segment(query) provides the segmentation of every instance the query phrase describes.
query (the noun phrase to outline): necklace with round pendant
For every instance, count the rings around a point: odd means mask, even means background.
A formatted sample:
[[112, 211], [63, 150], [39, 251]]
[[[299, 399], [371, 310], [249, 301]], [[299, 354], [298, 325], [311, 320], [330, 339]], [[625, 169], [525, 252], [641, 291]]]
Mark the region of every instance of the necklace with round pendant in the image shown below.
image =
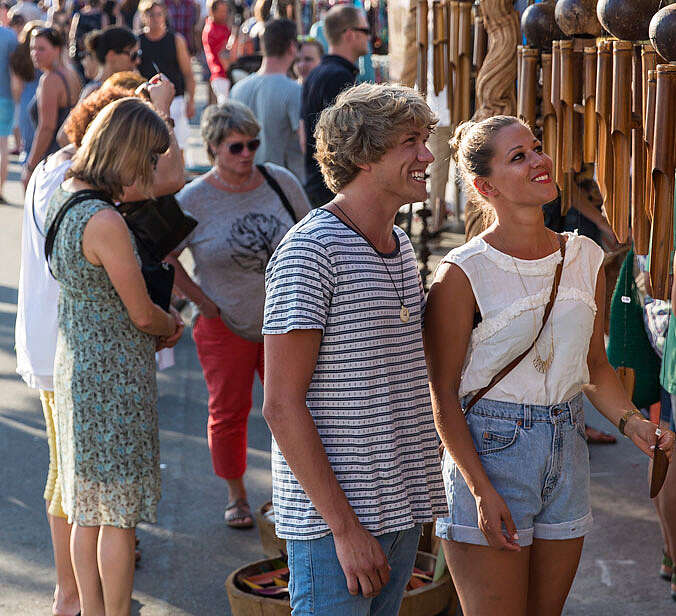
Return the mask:
[[[338, 204], [334, 203], [332, 205], [336, 207], [351, 224], [357, 232], [371, 247], [380, 257], [393, 286], [400, 304], [400, 309], [399, 318], [402, 323], [407, 323], [410, 319], [410, 311], [405, 305], [403, 297], [401, 296], [388, 267], [383, 257], [374, 245], [358, 226]], [[402, 294], [403, 292], [404, 285], [403, 264], [403, 257], [400, 249], [399, 253], [400, 261]]]

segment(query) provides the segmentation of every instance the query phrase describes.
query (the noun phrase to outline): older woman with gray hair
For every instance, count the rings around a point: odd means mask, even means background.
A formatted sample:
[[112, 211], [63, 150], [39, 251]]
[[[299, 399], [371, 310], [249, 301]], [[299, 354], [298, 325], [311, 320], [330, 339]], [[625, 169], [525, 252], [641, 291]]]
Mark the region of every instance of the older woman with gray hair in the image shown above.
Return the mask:
[[[234, 528], [250, 528], [253, 524], [244, 481], [247, 447], [247, 421], [252, 402], [251, 395], [255, 371], [263, 378], [263, 339], [261, 334], [265, 294], [264, 275], [269, 258], [287, 231], [309, 211], [309, 203], [301, 185], [292, 173], [274, 164], [254, 165], [254, 154], [260, 144], [258, 123], [249, 108], [233, 100], [222, 104], [208, 107], [202, 116], [201, 131], [212, 166], [211, 170], [184, 187], [177, 197], [181, 207], [195, 217], [200, 223], [169, 258], [176, 268], [176, 286], [198, 306], [199, 314], [194, 324], [193, 334], [209, 394], [208, 440], [215, 474], [227, 481], [229, 494], [225, 512], [225, 523]], [[190, 277], [176, 258], [185, 248], [192, 254], [194, 269]]]

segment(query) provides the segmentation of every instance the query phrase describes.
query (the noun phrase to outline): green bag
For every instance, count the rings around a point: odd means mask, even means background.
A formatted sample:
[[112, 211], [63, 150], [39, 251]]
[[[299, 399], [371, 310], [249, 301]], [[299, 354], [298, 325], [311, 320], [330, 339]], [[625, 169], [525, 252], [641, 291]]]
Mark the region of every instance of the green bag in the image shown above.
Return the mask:
[[649, 340], [644, 328], [643, 309], [636, 287], [633, 273], [634, 252], [632, 248], [627, 255], [622, 265], [611, 301], [610, 312], [610, 329], [607, 353], [610, 364], [615, 368], [623, 367], [632, 368], [635, 372], [635, 383], [632, 401], [639, 408], [647, 408], [660, 399], [660, 360], [650, 344]]

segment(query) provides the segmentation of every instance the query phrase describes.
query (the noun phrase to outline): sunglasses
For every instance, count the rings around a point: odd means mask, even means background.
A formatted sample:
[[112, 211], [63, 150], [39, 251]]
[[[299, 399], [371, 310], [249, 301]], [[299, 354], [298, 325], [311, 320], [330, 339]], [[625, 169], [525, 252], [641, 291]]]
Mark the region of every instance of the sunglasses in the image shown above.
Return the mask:
[[142, 57], [142, 52], [141, 48], [136, 50], [122, 50], [116, 53], [127, 55], [129, 56], [131, 62], [132, 61], [133, 62]]
[[360, 32], [368, 36], [370, 36], [371, 32], [371, 29], [367, 27], [351, 27], [346, 29], [349, 30]]
[[249, 152], [254, 152], [259, 148], [261, 141], [257, 138], [246, 142], [236, 142], [228, 144], [228, 149], [231, 155], [238, 155], [242, 153], [245, 147], [247, 148]]

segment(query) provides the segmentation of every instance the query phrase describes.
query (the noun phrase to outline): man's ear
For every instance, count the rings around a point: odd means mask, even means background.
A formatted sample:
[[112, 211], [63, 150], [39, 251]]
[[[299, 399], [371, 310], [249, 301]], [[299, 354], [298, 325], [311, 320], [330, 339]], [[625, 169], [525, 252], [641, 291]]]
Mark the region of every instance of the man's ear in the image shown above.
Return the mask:
[[371, 165], [370, 163], [359, 163], [355, 165], [361, 170], [366, 172], [370, 172], [372, 170]]
[[494, 196], [498, 194], [498, 190], [484, 177], [477, 177], [473, 179], [473, 184], [475, 188], [481, 195], [485, 197]]

